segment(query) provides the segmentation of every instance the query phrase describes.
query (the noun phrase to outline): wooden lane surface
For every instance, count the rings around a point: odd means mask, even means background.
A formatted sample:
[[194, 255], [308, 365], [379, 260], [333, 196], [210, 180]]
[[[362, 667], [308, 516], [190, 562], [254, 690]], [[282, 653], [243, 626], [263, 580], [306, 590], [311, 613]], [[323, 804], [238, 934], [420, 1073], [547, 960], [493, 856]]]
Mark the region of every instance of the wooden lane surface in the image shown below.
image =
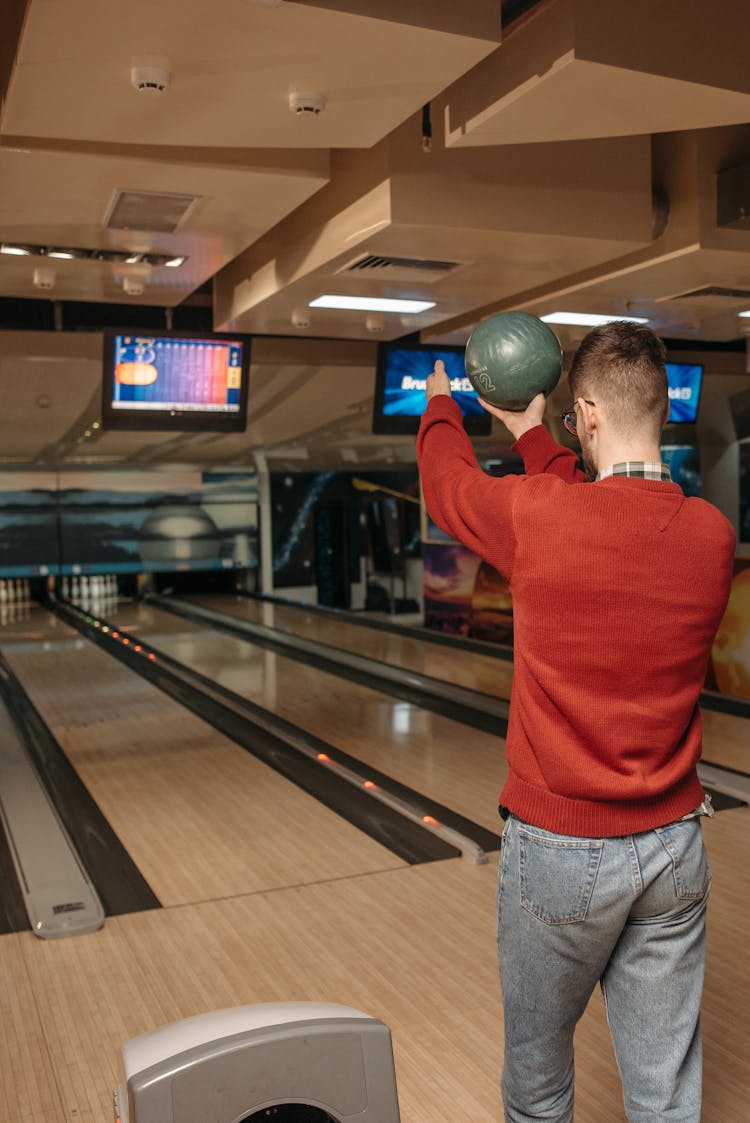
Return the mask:
[[[22, 951], [40, 1020], [28, 1023], [35, 1048], [26, 1048], [24, 1064], [40, 1066], [34, 1054], [46, 1049], [64, 1110], [64, 1115], [29, 1114], [29, 1123], [46, 1123], [50, 1117], [96, 1123], [109, 1118], [111, 1089], [118, 1079], [120, 1044], [130, 1037], [186, 1016], [245, 1003], [296, 1000], [334, 1001], [360, 1008], [382, 1019], [393, 1032], [402, 1123], [432, 1123], [443, 1118], [469, 1123], [500, 1123], [502, 1116], [498, 1087], [502, 1025], [494, 946], [495, 866], [475, 867], [456, 860], [272, 893], [110, 919], [102, 932], [76, 939], [44, 943], [29, 935], [10, 937]], [[736, 950], [744, 945], [750, 884], [750, 812], [745, 809], [723, 813], [705, 827], [714, 873], [709, 926], [709, 953], [703, 1017], [705, 1066], [703, 1123], [746, 1123], [750, 1068], [750, 1006], [746, 966]], [[596, 992], [578, 1028], [576, 1039], [576, 1123], [626, 1123], [602, 1000]], [[7, 985], [18, 986], [16, 973]]]
[[[271, 626], [378, 659], [471, 689], [509, 699], [512, 682], [512, 663], [468, 652], [398, 636], [293, 608], [255, 601], [243, 597], [206, 595], [188, 598], [199, 604], [246, 619]], [[704, 760], [750, 773], [750, 720], [704, 709]]]
[[39, 1010], [25, 955], [26, 935], [32, 941], [37, 940], [29, 933], [0, 936], [0, 1119], [7, 1123], [45, 1123], [68, 1118], [64, 1113], [51, 1057], [46, 1044], [43, 1016]]
[[[45, 652], [43, 642], [3, 645], [4, 654], [80, 776], [163, 905], [175, 905], [399, 867], [401, 860], [99, 649], [53, 621], [48, 628], [59, 640]], [[46, 613], [39, 610], [34, 632], [44, 634]]]
[[292, 607], [257, 601], [245, 597], [206, 595], [186, 598], [193, 602], [252, 622], [280, 629], [310, 640], [323, 643], [423, 674], [473, 690], [509, 699], [513, 669], [512, 662], [429, 642], [429, 635], [423, 640], [349, 623], [346, 619], [334, 618]]
[[414, 705], [287, 658], [227, 634], [188, 624], [184, 633], [162, 630], [162, 624], [168, 622], [173, 629], [176, 618], [151, 606], [123, 605], [112, 618], [123, 631], [130, 629], [166, 653], [230, 689], [290, 721], [366, 763], [497, 833], [500, 828], [496, 801], [506, 772], [502, 740]]

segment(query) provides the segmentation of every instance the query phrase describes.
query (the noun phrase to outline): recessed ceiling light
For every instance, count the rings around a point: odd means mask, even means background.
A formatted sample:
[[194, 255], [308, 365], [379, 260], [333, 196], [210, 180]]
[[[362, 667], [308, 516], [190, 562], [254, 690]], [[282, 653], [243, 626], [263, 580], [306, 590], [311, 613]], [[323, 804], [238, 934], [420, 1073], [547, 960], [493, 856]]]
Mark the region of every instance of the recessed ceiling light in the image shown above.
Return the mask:
[[553, 324], [594, 327], [616, 321], [624, 321], [643, 324], [650, 322], [645, 318], [622, 315], [606, 315], [569, 312], [555, 312], [539, 317], [544, 323]]
[[175, 268], [181, 266], [185, 260], [185, 256], [177, 256], [165, 260], [163, 264], [167, 267]]
[[377, 298], [325, 294], [308, 303], [310, 307], [373, 312], [390, 312], [408, 314], [416, 314], [435, 307], [435, 302], [421, 300]]
[[0, 253], [8, 255], [21, 256], [30, 256], [32, 251], [29, 248], [22, 246], [3, 243], [0, 247]]
[[71, 260], [75, 259], [76, 255], [72, 250], [51, 248], [46, 251], [46, 256], [52, 258], [64, 260]]

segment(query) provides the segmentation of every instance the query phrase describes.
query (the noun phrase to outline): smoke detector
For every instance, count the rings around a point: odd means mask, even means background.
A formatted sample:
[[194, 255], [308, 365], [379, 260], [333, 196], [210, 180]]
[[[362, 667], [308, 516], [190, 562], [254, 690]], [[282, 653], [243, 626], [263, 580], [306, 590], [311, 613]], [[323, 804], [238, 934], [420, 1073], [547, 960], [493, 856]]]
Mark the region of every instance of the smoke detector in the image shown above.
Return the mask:
[[137, 92], [152, 95], [158, 95], [163, 93], [168, 89], [170, 81], [170, 73], [162, 67], [156, 66], [133, 66], [131, 70], [131, 84]]
[[383, 316], [376, 314], [369, 314], [365, 320], [365, 327], [367, 332], [371, 334], [382, 334], [385, 329], [385, 322]]
[[133, 277], [127, 276], [123, 278], [122, 285], [124, 292], [130, 296], [139, 296], [143, 294], [145, 287], [144, 283], [139, 277]]
[[326, 106], [326, 99], [324, 95], [318, 92], [310, 91], [304, 92], [294, 91], [289, 94], [289, 108], [292, 113], [299, 116], [318, 116], [323, 112]]
[[306, 308], [299, 308], [293, 310], [291, 314], [291, 322], [293, 327], [300, 330], [304, 330], [309, 328], [311, 324], [311, 316], [309, 312]]
[[33, 283], [35, 287], [41, 290], [50, 290], [54, 288], [55, 282], [55, 271], [49, 268], [38, 267], [33, 270]]

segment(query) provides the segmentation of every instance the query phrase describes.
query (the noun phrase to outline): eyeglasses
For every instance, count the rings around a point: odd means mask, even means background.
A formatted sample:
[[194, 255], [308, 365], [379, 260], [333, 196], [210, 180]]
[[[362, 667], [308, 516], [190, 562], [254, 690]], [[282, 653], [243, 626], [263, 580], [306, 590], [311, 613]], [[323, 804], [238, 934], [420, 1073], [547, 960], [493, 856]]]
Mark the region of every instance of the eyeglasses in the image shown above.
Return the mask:
[[[576, 403], [567, 410], [559, 415], [562, 422], [567, 432], [574, 436], [577, 435], [577, 428]], [[586, 399], [581, 399], [594, 407], [595, 403]]]

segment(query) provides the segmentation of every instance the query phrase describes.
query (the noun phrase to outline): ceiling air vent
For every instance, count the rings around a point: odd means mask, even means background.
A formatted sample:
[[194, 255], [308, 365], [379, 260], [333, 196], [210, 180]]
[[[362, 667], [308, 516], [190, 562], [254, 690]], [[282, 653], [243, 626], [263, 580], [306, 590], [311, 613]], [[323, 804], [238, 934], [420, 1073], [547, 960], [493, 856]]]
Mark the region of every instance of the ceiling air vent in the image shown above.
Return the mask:
[[109, 229], [174, 233], [199, 200], [197, 196], [178, 194], [165, 194], [143, 191], [124, 190], [116, 192], [105, 217], [104, 226]]
[[345, 274], [353, 274], [370, 276], [386, 280], [426, 283], [434, 283], [461, 267], [465, 263], [424, 259], [366, 254], [357, 258], [336, 271], [338, 275]]
[[662, 303], [687, 300], [715, 304], [728, 301], [750, 301], [750, 290], [717, 286], [703, 286], [703, 287], [675, 294], [659, 299], [654, 303]]

